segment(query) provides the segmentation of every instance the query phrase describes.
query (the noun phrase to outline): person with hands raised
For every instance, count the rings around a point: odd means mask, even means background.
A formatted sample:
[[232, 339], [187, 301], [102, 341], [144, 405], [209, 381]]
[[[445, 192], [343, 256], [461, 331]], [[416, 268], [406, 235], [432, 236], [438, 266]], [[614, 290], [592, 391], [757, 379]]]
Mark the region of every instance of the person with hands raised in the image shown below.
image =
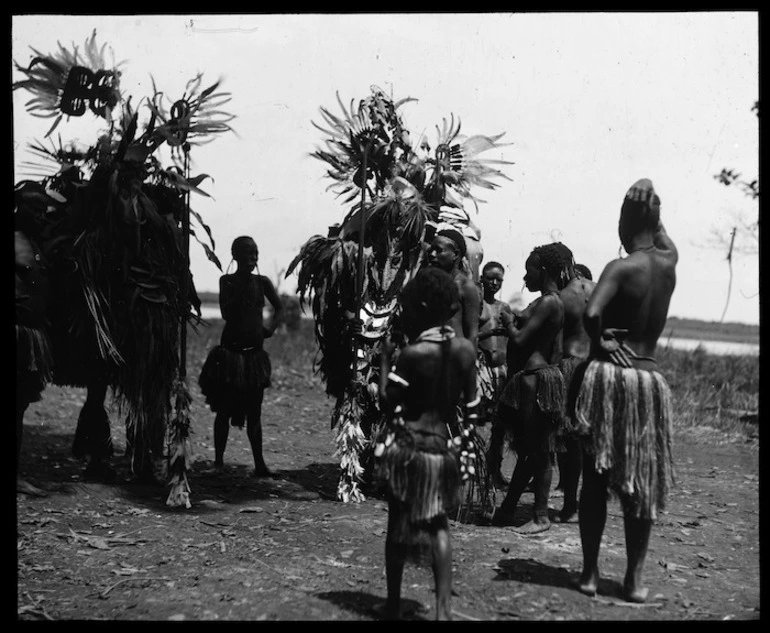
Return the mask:
[[604, 268], [586, 306], [583, 324], [592, 341], [590, 356], [574, 395], [574, 413], [577, 429], [583, 438], [583, 483], [579, 507], [579, 522], [583, 556], [583, 569], [577, 584], [578, 591], [595, 596], [599, 581], [598, 555], [607, 515], [607, 492], [612, 491], [619, 497], [623, 512], [627, 558], [623, 595], [628, 602], [643, 603], [649, 591], [641, 582], [653, 523], [664, 506], [668, 491], [673, 482], [671, 391], [656, 365], [655, 354], [658, 340], [665, 326], [671, 299], [676, 283], [677, 249], [660, 221], [660, 199], [649, 179], [641, 179], [630, 187], [622, 203], [618, 228], [620, 241], [628, 256], [613, 260]]

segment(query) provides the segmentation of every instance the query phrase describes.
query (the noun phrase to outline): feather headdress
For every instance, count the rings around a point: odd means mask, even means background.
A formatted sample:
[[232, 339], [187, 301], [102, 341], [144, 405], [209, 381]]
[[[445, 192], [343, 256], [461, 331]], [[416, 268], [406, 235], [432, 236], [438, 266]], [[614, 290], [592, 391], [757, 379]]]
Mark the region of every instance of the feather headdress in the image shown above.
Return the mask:
[[24, 88], [35, 96], [25, 104], [27, 111], [34, 116], [45, 118], [57, 117], [46, 135], [50, 135], [65, 116], [82, 116], [89, 108], [94, 115], [109, 120], [112, 110], [121, 99], [120, 88], [120, 67], [123, 63], [108, 63], [106, 59], [106, 43], [99, 48], [96, 43], [96, 30], [86, 41], [82, 53], [74, 43], [71, 50], [58, 43], [59, 49], [56, 53], [45, 55], [34, 49], [35, 56], [26, 68], [14, 61], [15, 68], [28, 78], [11, 84], [13, 89]]
[[[471, 195], [474, 187], [495, 188], [494, 178], [506, 175], [492, 165], [512, 164], [504, 160], [479, 158], [481, 153], [504, 146], [498, 142], [502, 135], [459, 137], [460, 122], [453, 117], [438, 130], [438, 142], [434, 153], [422, 138], [415, 147], [398, 108], [417, 99], [407, 98], [395, 101], [374, 85], [369, 96], [346, 107], [337, 93], [341, 115], [321, 106], [323, 125], [312, 122], [325, 135], [324, 146], [311, 154], [328, 165], [326, 174], [332, 181], [329, 188], [351, 206], [340, 224], [332, 228], [328, 237], [314, 235], [304, 244], [286, 272], [287, 277], [297, 271], [300, 302], [312, 304], [320, 358], [317, 364], [328, 393], [338, 399], [332, 414], [332, 428], [337, 427], [337, 450], [342, 469], [338, 497], [346, 501], [363, 499], [359, 484], [363, 468], [361, 463], [371, 452], [371, 440], [382, 421], [374, 387], [378, 382], [380, 339], [393, 332], [399, 291], [423, 263], [428, 226], [437, 224], [442, 206], [462, 207], [464, 199], [478, 200]], [[349, 313], [359, 304], [369, 345], [354, 347], [347, 333], [346, 309]], [[356, 296], [357, 254], [362, 218], [366, 226], [363, 243], [366, 260], [362, 298]], [[363, 205], [360, 199], [363, 190], [368, 201]]]

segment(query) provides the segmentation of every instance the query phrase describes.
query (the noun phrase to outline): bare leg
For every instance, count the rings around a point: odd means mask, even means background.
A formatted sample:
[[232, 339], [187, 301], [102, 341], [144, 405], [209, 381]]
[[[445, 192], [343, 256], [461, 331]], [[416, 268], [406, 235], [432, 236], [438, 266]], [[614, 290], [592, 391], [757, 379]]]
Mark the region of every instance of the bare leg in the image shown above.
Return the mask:
[[580, 497], [579, 514], [579, 525], [583, 557], [583, 568], [578, 587], [579, 591], [590, 596], [594, 596], [598, 588], [599, 576], [598, 559], [601, 541], [606, 522], [607, 512], [607, 475], [597, 473], [594, 469], [589, 457], [584, 455], [583, 486]]
[[384, 619], [397, 620], [401, 618], [401, 587], [405, 558], [403, 547], [392, 543], [386, 540], [385, 554], [386, 566], [387, 599], [383, 612]]
[[29, 404], [23, 402], [21, 403], [17, 402], [16, 413], [16, 451], [17, 483], [16, 488], [17, 492], [32, 496], [41, 497], [47, 496], [46, 492], [32, 485], [22, 478], [18, 472], [20, 461], [20, 456], [22, 443], [23, 429], [23, 417]]
[[451, 612], [452, 564], [452, 556], [451, 543], [448, 528], [442, 528], [437, 531], [434, 543], [434, 559], [433, 568], [436, 593], [436, 620], [452, 620]]
[[507, 493], [500, 506], [495, 513], [492, 519], [493, 525], [509, 525], [512, 521], [520, 498], [533, 475], [533, 461], [531, 457], [525, 454], [519, 454], [517, 458], [516, 464], [509, 484]]
[[564, 523], [571, 521], [577, 513], [578, 507], [578, 490], [580, 477], [580, 473], [582, 468], [582, 450], [578, 439], [571, 439], [567, 441], [567, 451], [559, 454], [560, 481], [564, 494], [564, 499], [562, 509], [557, 518], [557, 522]]
[[217, 413], [215, 418], [214, 425], [215, 464], [215, 468], [220, 469], [224, 467], [224, 455], [229, 434], [229, 415], [222, 413]]
[[624, 600], [635, 603], [645, 603], [648, 593], [648, 588], [642, 586], [643, 567], [646, 558], [653, 521], [649, 519], [634, 518], [632, 508], [628, 502], [623, 501], [624, 524], [627, 558], [627, 567], [624, 582]]
[[503, 449], [505, 429], [498, 419], [493, 419], [490, 437], [490, 442], [486, 457], [487, 458], [488, 472], [490, 473], [494, 486], [500, 488], [507, 488], [510, 482], [503, 476], [501, 468], [502, 466]]
[[250, 403], [249, 409], [247, 415], [247, 435], [251, 446], [255, 467], [254, 476], [259, 477], [268, 477], [273, 474], [266, 465], [263, 457], [262, 440], [261, 410], [264, 393], [264, 389], [259, 389], [255, 395], [255, 400]]
[[535, 502], [534, 503], [533, 520], [515, 530], [519, 533], [532, 534], [548, 530], [551, 526], [548, 514], [548, 506], [549, 494], [552, 482], [553, 465], [550, 454], [545, 450], [537, 450], [529, 459], [533, 464]]

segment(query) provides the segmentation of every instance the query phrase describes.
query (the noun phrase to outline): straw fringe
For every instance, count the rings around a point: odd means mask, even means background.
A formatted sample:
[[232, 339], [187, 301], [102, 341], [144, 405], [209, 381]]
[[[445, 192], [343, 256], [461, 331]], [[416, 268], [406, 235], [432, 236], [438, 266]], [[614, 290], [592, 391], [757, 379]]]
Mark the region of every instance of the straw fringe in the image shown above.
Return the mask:
[[378, 459], [376, 475], [384, 484], [389, 503], [388, 542], [406, 547], [407, 558], [418, 564], [429, 564], [432, 560], [432, 549], [431, 540], [437, 530], [448, 528], [448, 515], [460, 504], [461, 490], [461, 481], [457, 451], [446, 449], [435, 453], [416, 448], [414, 438], [408, 430], [400, 429], [396, 438]]
[[575, 417], [578, 431], [587, 437], [586, 445], [597, 472], [610, 472], [610, 487], [618, 494], [634, 502], [636, 517], [656, 519], [658, 511], [664, 509], [666, 497], [674, 481], [672, 441], [672, 402], [670, 388], [661, 374], [655, 371], [621, 368], [607, 362], [591, 361], [586, 370], [576, 402]]

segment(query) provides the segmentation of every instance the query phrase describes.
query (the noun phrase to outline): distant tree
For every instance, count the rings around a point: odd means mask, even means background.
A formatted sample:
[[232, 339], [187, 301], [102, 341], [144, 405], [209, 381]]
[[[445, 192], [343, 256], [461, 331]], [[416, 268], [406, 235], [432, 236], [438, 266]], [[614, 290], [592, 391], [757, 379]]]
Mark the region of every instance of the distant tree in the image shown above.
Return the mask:
[[[712, 235], [713, 239], [712, 245], [718, 248], [728, 247], [728, 260], [732, 255], [733, 251], [741, 253], [753, 254], [758, 252], [759, 240], [759, 215], [758, 210], [756, 216], [748, 217], [744, 214], [735, 214], [733, 218], [733, 225], [727, 232], [722, 228], [712, 228]], [[713, 175], [714, 179], [723, 185], [737, 187], [747, 196], [753, 200], [758, 200], [760, 195], [758, 177], [746, 178], [739, 172], [731, 168], [723, 168], [720, 173]], [[760, 113], [760, 102], [756, 101], [751, 109], [759, 119]]]
[[[726, 300], [720, 323], [724, 320], [730, 300], [733, 275], [732, 264], [733, 256], [735, 252], [746, 254], [757, 254], [759, 247], [759, 214], [758, 206], [756, 215], [746, 219], [745, 214], [738, 213], [734, 215], [734, 222], [728, 233], [721, 229], [712, 228], [713, 245], [717, 248], [726, 248], [727, 252], [726, 258], [730, 271]], [[733, 169], [723, 168], [719, 174], [713, 175], [717, 181], [726, 186], [738, 186], [750, 199], [758, 201], [760, 193], [759, 189], [758, 178], [749, 179], [743, 178], [741, 173]], [[760, 113], [760, 102], [756, 101], [751, 109], [759, 119]]]

